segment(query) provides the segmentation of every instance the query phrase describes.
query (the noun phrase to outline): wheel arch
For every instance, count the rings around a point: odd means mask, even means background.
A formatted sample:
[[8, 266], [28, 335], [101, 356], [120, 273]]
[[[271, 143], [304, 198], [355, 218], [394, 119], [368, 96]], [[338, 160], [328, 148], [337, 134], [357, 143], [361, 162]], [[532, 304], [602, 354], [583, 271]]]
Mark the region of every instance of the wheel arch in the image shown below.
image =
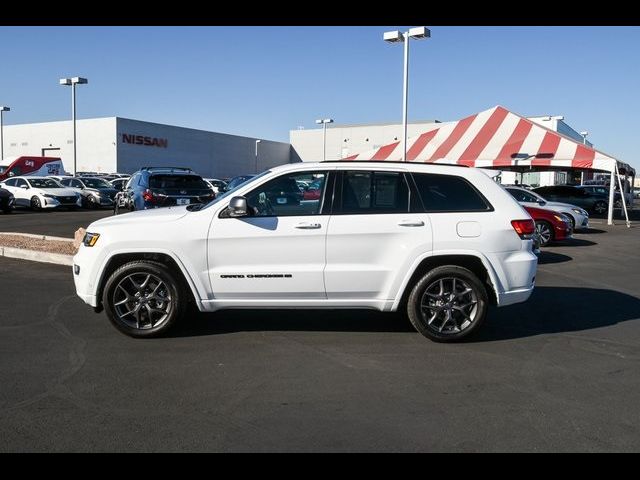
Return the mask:
[[156, 251], [140, 251], [138, 252], [125, 252], [115, 253], [106, 260], [96, 283], [96, 310], [99, 311], [103, 310], [102, 299], [103, 289], [108, 278], [121, 266], [132, 261], [141, 260], [145, 260], [157, 262], [165, 265], [177, 275], [185, 288], [190, 293], [190, 297], [200, 310], [201, 306], [200, 296], [196, 286], [182, 263], [178, 259], [168, 252]]
[[391, 309], [394, 311], [405, 305], [412, 289], [416, 282], [430, 270], [439, 266], [450, 265], [458, 266], [466, 268], [476, 275], [485, 286], [487, 290], [490, 304], [494, 306], [497, 305], [499, 279], [491, 267], [486, 259], [476, 253], [468, 252], [464, 253], [445, 253], [429, 255], [419, 260], [406, 277], [401, 286], [399, 295], [396, 298]]

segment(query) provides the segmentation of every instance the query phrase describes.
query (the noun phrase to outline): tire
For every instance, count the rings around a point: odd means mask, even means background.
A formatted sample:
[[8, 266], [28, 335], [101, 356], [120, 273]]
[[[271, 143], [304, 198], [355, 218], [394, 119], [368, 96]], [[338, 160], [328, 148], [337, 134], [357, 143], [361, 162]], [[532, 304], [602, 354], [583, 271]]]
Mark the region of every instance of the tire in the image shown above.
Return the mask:
[[623, 204], [622, 206], [622, 201], [620, 200], [616, 200], [614, 203], [614, 208], [619, 209], [617, 208], [622, 208]]
[[554, 240], [554, 234], [552, 225], [549, 222], [542, 220], [538, 221], [535, 221], [536, 231], [539, 237], [540, 241], [540, 246], [546, 246]]
[[87, 204], [89, 209], [91, 209], [95, 210], [95, 209], [99, 208], [99, 204], [98, 204], [93, 196], [89, 196], [87, 199]]
[[[485, 319], [488, 308], [488, 296], [484, 284], [468, 269], [452, 265], [448, 265], [435, 268], [427, 273], [414, 285], [408, 298], [407, 307], [408, 316], [415, 329], [424, 336], [436, 342], [455, 342], [464, 339], [479, 329]], [[451, 297], [454, 292], [458, 292], [455, 297]]]
[[576, 225], [576, 221], [572, 214], [566, 214], [566, 215], [570, 220], [572, 228], [572, 232], [575, 231]]
[[607, 203], [603, 201], [598, 201], [594, 204], [593, 208], [593, 212], [599, 214], [604, 214], [607, 210]]
[[149, 338], [163, 335], [175, 325], [183, 315], [188, 301], [188, 296], [179, 277], [170, 269], [163, 264], [151, 261], [141, 260], [130, 262], [120, 267], [110, 275], [104, 287], [102, 300], [105, 311], [110, 321], [118, 330], [127, 335], [136, 338]]
[[32, 210], [37, 211], [42, 210], [41, 202], [40, 201], [39, 197], [35, 196], [33, 196], [30, 201], [30, 205]]

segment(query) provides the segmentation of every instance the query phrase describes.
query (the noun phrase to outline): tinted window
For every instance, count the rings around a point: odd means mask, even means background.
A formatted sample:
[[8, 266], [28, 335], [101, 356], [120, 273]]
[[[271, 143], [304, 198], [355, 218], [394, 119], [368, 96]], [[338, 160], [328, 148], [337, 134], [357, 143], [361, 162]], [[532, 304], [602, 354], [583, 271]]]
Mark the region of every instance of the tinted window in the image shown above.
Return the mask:
[[8, 186], [15, 186], [16, 179], [9, 179], [5, 181], [5, 184]]
[[[320, 211], [327, 176], [326, 172], [298, 172], [280, 176], [254, 189], [246, 195], [248, 205], [254, 208], [253, 216], [286, 216], [317, 215]], [[298, 187], [298, 181], [302, 180], [315, 181], [318, 188], [312, 190], [304, 191]]]
[[31, 178], [33, 179], [29, 179], [29, 183], [30, 183], [32, 187], [39, 188], [60, 188], [62, 187], [59, 183], [52, 179], [47, 178], [43, 179], [35, 179]]
[[208, 189], [208, 186], [201, 177], [193, 175], [179, 175], [164, 174], [160, 175], [154, 175], [149, 178], [149, 188], [172, 189]]
[[348, 214], [370, 214], [401, 213], [409, 211], [409, 189], [403, 174], [398, 172], [345, 171], [342, 176], [341, 195], [341, 213]]
[[422, 174], [412, 173], [424, 205], [425, 211], [432, 212], [473, 211], [484, 211], [489, 210], [489, 205], [471, 184], [461, 177], [448, 175], [428, 174]]
[[88, 178], [83, 180], [84, 183], [86, 187], [98, 189], [111, 188], [111, 186], [106, 180], [99, 178]]
[[27, 182], [23, 179], [15, 179], [15, 185], [18, 187], [24, 186], [28, 186]]
[[516, 189], [511, 189], [507, 188], [506, 190], [519, 202], [537, 202], [538, 198], [531, 194], [522, 190]]

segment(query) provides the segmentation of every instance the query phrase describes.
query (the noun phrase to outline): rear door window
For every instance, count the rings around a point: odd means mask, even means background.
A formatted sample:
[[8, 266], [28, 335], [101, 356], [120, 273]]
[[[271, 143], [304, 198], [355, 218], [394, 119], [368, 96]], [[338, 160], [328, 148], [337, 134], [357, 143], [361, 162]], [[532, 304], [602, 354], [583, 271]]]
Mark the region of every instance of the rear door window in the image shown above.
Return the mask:
[[410, 198], [409, 187], [403, 173], [399, 172], [371, 171], [343, 171], [340, 188], [341, 196], [341, 201], [336, 213], [349, 214], [388, 214], [409, 212], [409, 204]]

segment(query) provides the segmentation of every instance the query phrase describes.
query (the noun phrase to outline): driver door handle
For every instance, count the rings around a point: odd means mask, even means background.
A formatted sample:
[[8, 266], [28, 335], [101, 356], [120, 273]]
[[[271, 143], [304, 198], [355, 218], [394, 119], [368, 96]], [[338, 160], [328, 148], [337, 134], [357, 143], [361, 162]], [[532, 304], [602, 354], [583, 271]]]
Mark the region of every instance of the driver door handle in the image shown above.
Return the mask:
[[423, 226], [425, 225], [423, 221], [419, 220], [402, 220], [398, 222], [399, 227], [400, 226], [411, 227], [418, 227]]
[[294, 228], [301, 229], [320, 229], [322, 224], [318, 223], [301, 222], [301, 223], [295, 225]]

